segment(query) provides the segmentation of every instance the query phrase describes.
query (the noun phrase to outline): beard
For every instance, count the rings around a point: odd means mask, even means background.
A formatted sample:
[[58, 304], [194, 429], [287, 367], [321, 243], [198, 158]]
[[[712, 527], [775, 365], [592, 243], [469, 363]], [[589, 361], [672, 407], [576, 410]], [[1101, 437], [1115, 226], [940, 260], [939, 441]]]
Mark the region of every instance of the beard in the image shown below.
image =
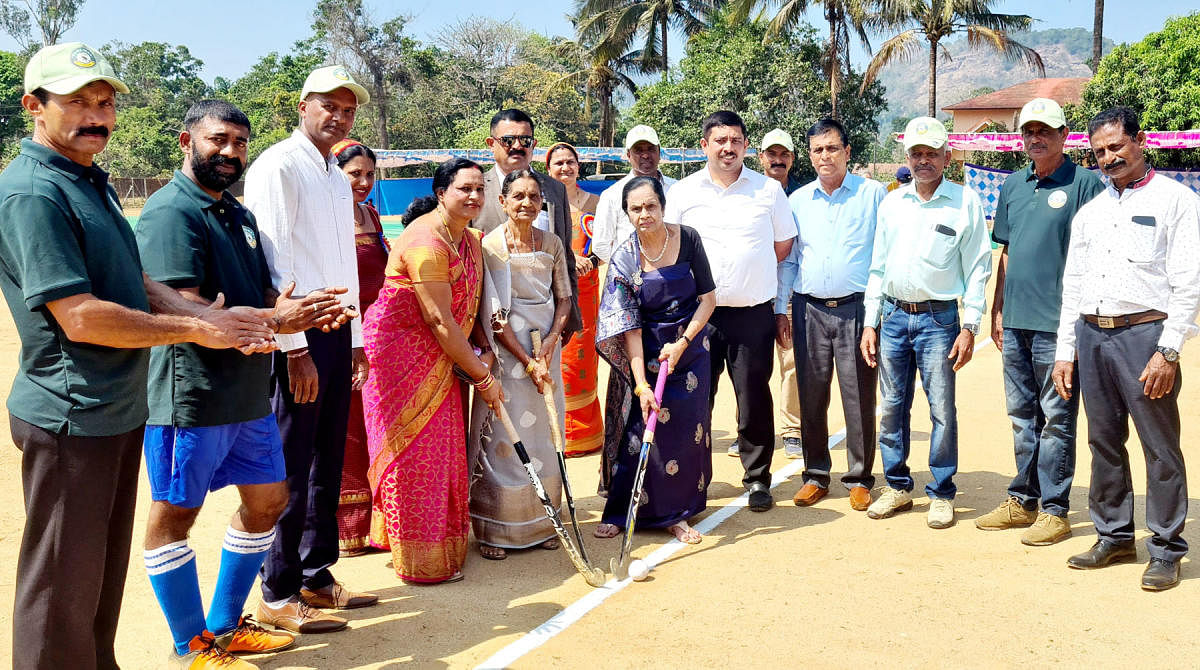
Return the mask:
[[[228, 158], [219, 154], [214, 154], [206, 158], [197, 155], [193, 155], [191, 166], [197, 181], [202, 185], [215, 191], [223, 191], [239, 180], [244, 171], [244, 166], [238, 158]], [[234, 167], [234, 172], [227, 174], [217, 171], [217, 166], [228, 165]]]

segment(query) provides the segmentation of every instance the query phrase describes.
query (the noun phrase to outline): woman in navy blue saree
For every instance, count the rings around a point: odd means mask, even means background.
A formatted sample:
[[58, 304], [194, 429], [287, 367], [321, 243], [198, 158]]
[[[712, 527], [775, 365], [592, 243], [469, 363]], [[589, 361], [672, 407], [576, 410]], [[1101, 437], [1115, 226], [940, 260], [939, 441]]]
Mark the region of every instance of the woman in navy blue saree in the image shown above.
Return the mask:
[[669, 375], [661, 403], [654, 444], [650, 451], [636, 526], [640, 528], [665, 528], [681, 541], [698, 544], [702, 536], [686, 522], [705, 508], [707, 488], [711, 479], [709, 319], [715, 306], [714, 284], [699, 235], [690, 227], [664, 224], [665, 195], [658, 180], [640, 176], [625, 184], [621, 203], [636, 231], [613, 252], [602, 297], [597, 332], [597, 350], [609, 362], [619, 383], [609, 398], [602, 477], [608, 496], [601, 523], [594, 532], [597, 537], [612, 537], [624, 530], [646, 418], [657, 405], [649, 381], [656, 378], [660, 365], [668, 366]]

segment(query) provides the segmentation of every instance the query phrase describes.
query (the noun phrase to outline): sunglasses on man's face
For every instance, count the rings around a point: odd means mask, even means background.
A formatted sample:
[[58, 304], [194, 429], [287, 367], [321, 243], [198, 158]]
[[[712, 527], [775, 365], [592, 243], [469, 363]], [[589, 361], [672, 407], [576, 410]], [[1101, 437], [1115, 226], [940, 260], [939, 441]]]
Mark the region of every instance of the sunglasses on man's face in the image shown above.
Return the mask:
[[533, 135], [506, 135], [493, 138], [507, 149], [511, 149], [516, 145], [520, 145], [521, 148], [529, 148], [533, 146], [536, 140]]

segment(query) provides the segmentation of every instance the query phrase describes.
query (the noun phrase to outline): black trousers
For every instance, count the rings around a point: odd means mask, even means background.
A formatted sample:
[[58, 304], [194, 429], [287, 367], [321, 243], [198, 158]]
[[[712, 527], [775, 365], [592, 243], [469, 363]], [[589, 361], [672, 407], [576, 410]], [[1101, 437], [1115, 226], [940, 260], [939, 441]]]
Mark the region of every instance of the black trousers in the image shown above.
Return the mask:
[[745, 472], [743, 483], [747, 488], [758, 482], [770, 487], [770, 468], [775, 439], [773, 403], [770, 385], [774, 362], [775, 321], [772, 300], [755, 306], [743, 307], [716, 307], [709, 322], [716, 330], [710, 338], [711, 372], [710, 409], [714, 406], [720, 375], [727, 366], [736, 398], [737, 408], [739, 453]]
[[10, 431], [15, 444], [22, 452], [22, 475], [26, 520], [18, 557], [14, 609], [12, 667], [17, 670], [116, 669], [114, 642], [128, 568], [144, 427], [120, 435], [101, 437], [76, 437], [45, 430], [10, 415]]
[[282, 438], [289, 494], [288, 503], [276, 526], [276, 537], [262, 568], [262, 589], [265, 601], [278, 601], [297, 595], [303, 586], [314, 590], [331, 585], [334, 579], [329, 569], [338, 559], [338, 533], [336, 515], [339, 500], [344, 450], [351, 395], [351, 336], [348, 326], [328, 333], [313, 329], [306, 332], [310, 355], [318, 371], [319, 389], [315, 403], [296, 404], [289, 389], [286, 354], [277, 351], [274, 360], [272, 402]]
[[876, 449], [875, 421], [877, 370], [867, 365], [860, 352], [859, 345], [863, 329], [864, 303], [860, 295], [857, 300], [831, 307], [800, 294], [792, 294], [793, 340], [801, 414], [801, 431], [805, 466], [803, 481], [828, 488], [831, 478], [828, 417], [831, 383], [836, 369], [846, 426], [847, 471], [840, 480], [848, 488], [855, 486], [874, 487], [875, 478], [872, 473]]
[[1152, 535], [1147, 541], [1147, 550], [1151, 557], [1175, 561], [1186, 555], [1188, 546], [1182, 535], [1188, 508], [1186, 473], [1181, 449], [1178, 398], [1183, 379], [1177, 371], [1174, 389], [1158, 400], [1145, 395], [1138, 377], [1153, 354], [1163, 328], [1162, 321], [1106, 330], [1080, 319], [1076, 326], [1079, 378], [1088, 426], [1088, 441], [1092, 456], [1089, 496], [1089, 512], [1100, 538], [1113, 542], [1132, 542], [1134, 538], [1134, 495], [1126, 443], [1129, 436], [1129, 418], [1133, 420], [1145, 456], [1147, 475], [1146, 520]]

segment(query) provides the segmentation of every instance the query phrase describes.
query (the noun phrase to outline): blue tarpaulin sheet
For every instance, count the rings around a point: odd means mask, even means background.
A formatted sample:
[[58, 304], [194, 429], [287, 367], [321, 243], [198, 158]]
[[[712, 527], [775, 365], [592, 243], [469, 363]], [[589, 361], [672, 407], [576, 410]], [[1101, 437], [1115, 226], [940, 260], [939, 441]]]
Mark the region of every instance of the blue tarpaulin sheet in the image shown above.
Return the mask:
[[[397, 216], [403, 215], [411, 202], [417, 198], [432, 194], [432, 178], [410, 178], [408, 179], [389, 179], [377, 181], [370, 197], [377, 210], [384, 216], [392, 215]], [[598, 194], [615, 182], [583, 180], [579, 182], [584, 190]]]

